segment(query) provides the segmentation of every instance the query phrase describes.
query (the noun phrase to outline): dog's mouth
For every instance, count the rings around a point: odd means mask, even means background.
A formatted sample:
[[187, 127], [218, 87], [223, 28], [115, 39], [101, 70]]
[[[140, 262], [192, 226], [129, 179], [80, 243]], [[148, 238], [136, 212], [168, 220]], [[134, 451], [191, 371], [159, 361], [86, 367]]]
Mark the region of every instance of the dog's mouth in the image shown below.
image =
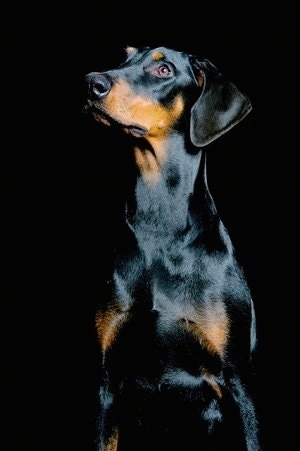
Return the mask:
[[135, 125], [131, 125], [129, 126], [123, 126], [125, 131], [130, 134], [137, 138], [145, 136], [147, 133], [147, 129], [144, 128], [140, 126]]
[[122, 122], [101, 109], [95, 106], [96, 105], [87, 104], [84, 109], [86, 111], [90, 111], [94, 117], [96, 121], [101, 123], [107, 126], [111, 126], [120, 128], [124, 130], [124, 132], [138, 138], [144, 137], [149, 131], [145, 128], [138, 124], [126, 124], [122, 123]]

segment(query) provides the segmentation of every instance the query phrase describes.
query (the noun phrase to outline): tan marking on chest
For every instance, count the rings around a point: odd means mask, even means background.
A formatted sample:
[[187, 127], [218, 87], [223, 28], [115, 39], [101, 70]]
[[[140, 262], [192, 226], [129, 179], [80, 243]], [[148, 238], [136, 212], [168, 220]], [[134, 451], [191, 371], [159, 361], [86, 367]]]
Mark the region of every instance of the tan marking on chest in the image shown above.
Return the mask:
[[223, 356], [226, 350], [229, 334], [229, 319], [223, 302], [218, 301], [195, 312], [187, 318], [181, 320], [182, 327], [188, 332], [190, 333], [203, 344], [210, 353], [216, 354]]
[[119, 434], [117, 429], [114, 429], [113, 433], [112, 434], [108, 439], [105, 445], [105, 447], [104, 451], [117, 451], [118, 443], [118, 438]]
[[95, 321], [98, 338], [101, 348], [104, 351], [108, 350], [113, 344], [116, 338], [121, 327], [124, 323], [128, 317], [128, 312], [121, 312], [115, 309], [111, 309], [104, 312], [98, 312], [96, 315]]
[[220, 386], [216, 381], [213, 375], [208, 372], [209, 371], [204, 370], [201, 371], [202, 376], [205, 380], [211, 387], [215, 392], [218, 397], [218, 398], [222, 398], [222, 392]]

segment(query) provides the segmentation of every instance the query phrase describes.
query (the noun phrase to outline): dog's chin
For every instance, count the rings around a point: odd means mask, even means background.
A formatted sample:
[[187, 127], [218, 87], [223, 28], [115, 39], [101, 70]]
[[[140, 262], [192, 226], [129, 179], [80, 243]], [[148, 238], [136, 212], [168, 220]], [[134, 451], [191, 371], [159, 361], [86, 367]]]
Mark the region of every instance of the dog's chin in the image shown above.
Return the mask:
[[127, 134], [131, 135], [137, 138], [144, 137], [148, 132], [147, 128], [140, 126], [142, 125], [134, 124], [129, 125], [123, 123], [117, 119], [98, 109], [94, 109], [91, 111], [93, 116], [96, 121], [101, 123], [106, 126], [110, 126], [122, 130]]

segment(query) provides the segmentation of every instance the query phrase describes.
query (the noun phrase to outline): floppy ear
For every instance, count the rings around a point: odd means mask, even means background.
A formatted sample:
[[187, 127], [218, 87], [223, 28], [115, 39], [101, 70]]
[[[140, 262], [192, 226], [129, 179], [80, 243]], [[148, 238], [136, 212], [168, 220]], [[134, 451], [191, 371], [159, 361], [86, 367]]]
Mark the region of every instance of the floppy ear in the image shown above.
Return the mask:
[[212, 63], [207, 60], [201, 61], [195, 60], [193, 65], [195, 70], [196, 77], [200, 85], [202, 84], [202, 91], [200, 96], [191, 110], [190, 134], [192, 143], [196, 146], [201, 147], [210, 143], [229, 130], [242, 120], [252, 109], [251, 103], [247, 96], [240, 92], [234, 84], [225, 80]]

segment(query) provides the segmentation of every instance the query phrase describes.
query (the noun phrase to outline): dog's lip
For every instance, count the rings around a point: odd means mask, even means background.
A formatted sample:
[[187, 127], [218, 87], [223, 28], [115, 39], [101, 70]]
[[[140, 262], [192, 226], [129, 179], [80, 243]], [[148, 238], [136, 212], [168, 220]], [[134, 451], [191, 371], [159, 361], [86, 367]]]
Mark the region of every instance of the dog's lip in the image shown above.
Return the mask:
[[125, 129], [128, 130], [129, 133], [136, 137], [141, 137], [147, 134], [147, 129], [138, 125], [131, 125], [129, 126], [125, 126]]
[[114, 117], [109, 114], [101, 108], [98, 107], [94, 105], [92, 107], [92, 111], [96, 114], [110, 122], [113, 125], [121, 127], [128, 133], [134, 136], [135, 137], [142, 137], [146, 135], [148, 131], [146, 128], [138, 124], [125, 124], [118, 120]]

